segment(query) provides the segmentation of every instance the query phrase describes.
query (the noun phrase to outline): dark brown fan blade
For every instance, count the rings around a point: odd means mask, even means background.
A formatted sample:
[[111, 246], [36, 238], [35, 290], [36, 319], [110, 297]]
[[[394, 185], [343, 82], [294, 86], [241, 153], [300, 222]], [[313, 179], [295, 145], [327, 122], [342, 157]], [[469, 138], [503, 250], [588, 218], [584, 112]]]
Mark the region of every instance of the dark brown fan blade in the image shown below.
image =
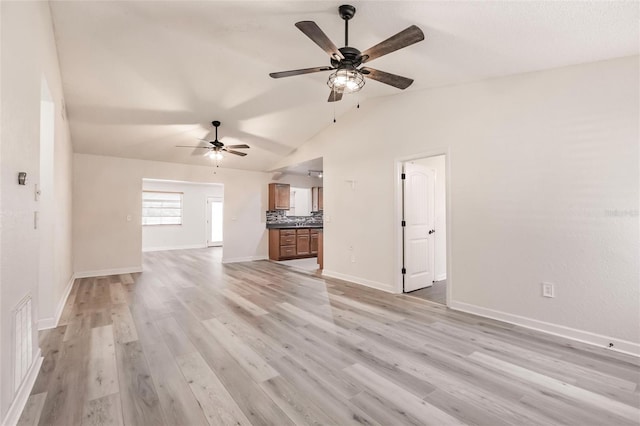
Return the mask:
[[293, 76], [305, 74], [331, 70], [335, 68], [327, 66], [322, 67], [318, 67], [302, 69], [270, 73], [269, 75], [273, 78], [280, 78]]
[[360, 69], [364, 76], [383, 83], [390, 85], [399, 89], [405, 89], [411, 85], [414, 80], [394, 74], [389, 73], [382, 71], [366, 67]]
[[300, 21], [294, 25], [299, 29], [320, 47], [331, 57], [338, 60], [345, 58], [335, 45], [319, 27], [314, 21]]
[[210, 147], [202, 146], [175, 146], [178, 147], [192, 148], [199, 149], [210, 149]]
[[342, 99], [343, 93], [341, 92], [337, 92], [333, 90], [331, 90], [328, 100], [328, 102], [334, 102], [339, 101]]
[[227, 148], [236, 149], [248, 149], [251, 147], [245, 144], [239, 144], [237, 145], [226, 145]]
[[420, 41], [424, 40], [424, 34], [417, 26], [413, 25], [391, 37], [368, 49], [362, 53], [363, 63], [367, 62], [397, 50], [411, 45]]
[[225, 150], [225, 151], [231, 154], [242, 156], [246, 156], [248, 154], [246, 153], [237, 151], [226, 149]]

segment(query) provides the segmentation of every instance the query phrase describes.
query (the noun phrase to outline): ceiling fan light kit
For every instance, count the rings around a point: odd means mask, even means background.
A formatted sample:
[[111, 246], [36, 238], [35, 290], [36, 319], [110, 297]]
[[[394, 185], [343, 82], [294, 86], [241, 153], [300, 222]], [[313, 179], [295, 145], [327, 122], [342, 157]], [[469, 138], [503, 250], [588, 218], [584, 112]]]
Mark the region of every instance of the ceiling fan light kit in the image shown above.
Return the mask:
[[335, 93], [350, 94], [360, 91], [365, 84], [364, 76], [356, 69], [350, 66], [345, 66], [330, 74], [327, 84]]
[[359, 68], [362, 64], [418, 42], [424, 40], [424, 34], [417, 26], [413, 25], [363, 52], [348, 45], [348, 22], [355, 16], [356, 8], [351, 5], [341, 5], [338, 9], [340, 16], [345, 22], [345, 46], [338, 49], [314, 21], [299, 21], [294, 25], [305, 34], [329, 55], [331, 66], [309, 68], [280, 72], [270, 73], [271, 78], [280, 78], [325, 71], [333, 71], [328, 78], [327, 84], [331, 90], [328, 101], [333, 102], [341, 100], [343, 94], [349, 94], [359, 92], [365, 84], [365, 77], [404, 90], [413, 83], [412, 79], [366, 67]]

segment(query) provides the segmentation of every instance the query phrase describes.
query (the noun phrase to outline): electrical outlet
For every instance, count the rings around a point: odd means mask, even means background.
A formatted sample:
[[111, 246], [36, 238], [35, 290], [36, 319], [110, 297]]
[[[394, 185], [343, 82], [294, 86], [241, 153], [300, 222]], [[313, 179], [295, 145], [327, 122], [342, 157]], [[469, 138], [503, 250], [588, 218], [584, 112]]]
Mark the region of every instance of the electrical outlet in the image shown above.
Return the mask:
[[355, 255], [352, 254], [351, 257], [351, 263], [356, 263]]
[[555, 297], [554, 292], [554, 284], [545, 282], [543, 282], [542, 284], [541, 282], [542, 288], [542, 296], [551, 298]]

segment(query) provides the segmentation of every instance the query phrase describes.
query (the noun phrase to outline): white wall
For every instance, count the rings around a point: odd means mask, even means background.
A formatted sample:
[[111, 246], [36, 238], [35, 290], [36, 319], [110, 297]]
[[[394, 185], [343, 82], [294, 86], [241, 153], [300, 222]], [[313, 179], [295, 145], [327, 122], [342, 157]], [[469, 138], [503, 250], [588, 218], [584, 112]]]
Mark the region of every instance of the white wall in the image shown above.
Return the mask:
[[[452, 301], [455, 308], [470, 310], [604, 345], [610, 337], [617, 347], [640, 352], [639, 226], [638, 221], [639, 177], [638, 169], [639, 65], [636, 56], [429, 90], [412, 92], [368, 101], [304, 145], [274, 168], [323, 156], [324, 172], [325, 221], [324, 225], [325, 269], [389, 291], [397, 291], [398, 265], [394, 260], [398, 251], [396, 201], [398, 184], [396, 160], [423, 154], [448, 152], [451, 213], [449, 225], [451, 233], [449, 282], [453, 285]], [[541, 297], [540, 281], [556, 283], [556, 298]], [[356, 263], [348, 262], [347, 246], [353, 244]], [[347, 180], [356, 180], [355, 190]]]
[[143, 179], [143, 190], [156, 191], [183, 192], [182, 225], [142, 226], [142, 247], [143, 251], [176, 249], [197, 248], [207, 247], [207, 197], [224, 197], [224, 187], [219, 184], [198, 184], [181, 182], [159, 181]]
[[435, 170], [434, 212], [434, 224], [436, 232], [434, 236], [434, 258], [435, 256], [434, 269], [435, 281], [440, 281], [446, 279], [446, 204], [446, 159], [444, 155], [428, 157], [413, 162]]
[[[1, 89], [0, 161], [2, 212], [0, 219], [0, 250], [2, 254], [0, 265], [0, 344], [2, 355], [0, 366], [0, 418], [6, 418], [14, 393], [12, 387], [12, 309], [27, 293], [33, 296], [33, 333], [34, 355], [37, 355], [36, 320], [53, 320], [72, 275], [71, 242], [71, 193], [70, 189], [71, 169], [71, 144], [67, 124], [60, 113], [63, 102], [58, 62], [48, 2], [1, 2], [1, 65], [0, 69]], [[44, 300], [38, 297], [38, 283], [40, 232], [34, 229], [34, 212], [40, 208], [34, 197], [34, 185], [39, 182], [40, 120], [41, 82], [43, 77], [48, 82], [55, 108], [54, 183], [53, 187], [55, 202], [50, 218], [53, 227], [54, 251], [53, 255], [54, 275], [46, 292], [51, 296]], [[18, 171], [28, 172], [27, 186], [17, 185]]]
[[[215, 170], [209, 167], [80, 154], [74, 154], [74, 222], [73, 231], [75, 270], [77, 275], [93, 275], [113, 273], [119, 271], [135, 271], [141, 269], [142, 257], [141, 195], [143, 178], [208, 183], [219, 183], [224, 185], [224, 203], [225, 213], [223, 228], [224, 237], [223, 262], [267, 257], [266, 211], [268, 203], [268, 174], [264, 173], [220, 168]], [[126, 220], [130, 214], [131, 221]]]
[[287, 213], [288, 216], [310, 216], [311, 212], [312, 202], [312, 192], [310, 188], [293, 187], [293, 185], [290, 189], [290, 209]]

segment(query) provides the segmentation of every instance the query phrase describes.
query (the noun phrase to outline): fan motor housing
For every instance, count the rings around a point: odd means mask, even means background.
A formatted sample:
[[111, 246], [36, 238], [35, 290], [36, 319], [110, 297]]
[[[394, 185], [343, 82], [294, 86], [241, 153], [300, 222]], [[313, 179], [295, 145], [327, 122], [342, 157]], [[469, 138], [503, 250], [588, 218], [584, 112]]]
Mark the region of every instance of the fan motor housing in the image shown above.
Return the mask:
[[339, 50], [345, 58], [341, 60], [331, 59], [331, 63], [333, 67], [337, 67], [342, 64], [343, 65], [350, 65], [354, 67], [358, 67], [362, 64], [363, 58], [360, 51], [353, 47], [346, 46], [346, 47], [339, 48]]

